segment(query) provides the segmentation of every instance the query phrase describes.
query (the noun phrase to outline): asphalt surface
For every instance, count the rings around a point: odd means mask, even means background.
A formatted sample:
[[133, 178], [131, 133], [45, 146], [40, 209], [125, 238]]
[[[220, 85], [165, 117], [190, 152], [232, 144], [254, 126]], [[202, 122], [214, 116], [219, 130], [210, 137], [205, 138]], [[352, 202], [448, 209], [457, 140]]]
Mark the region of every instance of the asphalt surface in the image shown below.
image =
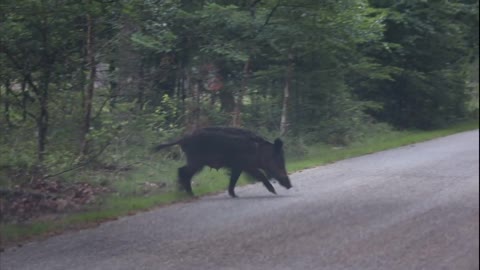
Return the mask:
[[180, 203], [106, 223], [96, 228], [73, 232], [8, 250], [0, 254], [0, 269], [70, 270], [81, 269], [341, 269], [386, 269], [390, 270], [431, 269], [473, 270], [479, 268], [479, 130], [458, 134], [422, 143], [342, 161], [332, 164], [302, 171], [291, 175], [293, 188], [287, 191], [275, 184], [279, 195], [270, 195], [260, 183], [237, 189], [238, 199], [231, 199], [225, 194], [207, 197], [187, 203]]

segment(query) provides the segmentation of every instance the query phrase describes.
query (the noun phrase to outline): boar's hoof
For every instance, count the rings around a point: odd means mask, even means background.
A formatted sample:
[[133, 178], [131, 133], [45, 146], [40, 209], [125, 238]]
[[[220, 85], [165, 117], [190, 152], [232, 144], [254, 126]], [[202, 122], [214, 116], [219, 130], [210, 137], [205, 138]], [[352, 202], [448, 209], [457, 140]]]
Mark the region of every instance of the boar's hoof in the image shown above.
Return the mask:
[[268, 182], [264, 182], [264, 184], [268, 191], [276, 195], [277, 194], [273, 186]]

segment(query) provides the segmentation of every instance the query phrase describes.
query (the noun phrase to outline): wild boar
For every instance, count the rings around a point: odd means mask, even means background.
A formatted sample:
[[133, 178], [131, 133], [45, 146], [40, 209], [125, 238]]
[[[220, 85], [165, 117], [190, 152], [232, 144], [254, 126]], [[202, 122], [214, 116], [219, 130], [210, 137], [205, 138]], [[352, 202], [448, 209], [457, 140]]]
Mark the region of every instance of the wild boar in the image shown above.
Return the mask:
[[230, 182], [228, 188], [228, 192], [231, 197], [236, 197], [234, 190], [237, 181], [241, 173], [244, 172], [261, 182], [272, 193], [276, 194], [275, 190], [268, 178], [275, 178], [283, 186], [287, 189], [292, 188], [285, 166], [283, 147], [283, 142], [278, 138], [272, 143], [250, 131], [245, 129], [226, 127], [208, 127], [196, 131], [191, 134], [172, 142], [158, 145], [152, 150], [156, 151], [178, 144], [186, 155], [187, 164], [178, 169], [178, 180], [180, 188], [193, 196], [193, 192], [191, 186], [191, 178], [205, 166], [217, 169], [222, 168], [226, 168], [230, 170]]

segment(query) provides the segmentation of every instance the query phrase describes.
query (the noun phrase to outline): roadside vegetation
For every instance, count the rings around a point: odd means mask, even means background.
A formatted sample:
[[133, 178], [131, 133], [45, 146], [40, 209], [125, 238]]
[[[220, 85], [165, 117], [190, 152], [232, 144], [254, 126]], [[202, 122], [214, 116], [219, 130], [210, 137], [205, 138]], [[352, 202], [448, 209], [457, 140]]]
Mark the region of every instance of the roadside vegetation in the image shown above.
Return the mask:
[[[94, 177], [89, 178], [93, 185], [103, 181], [111, 192], [104, 193], [95, 203], [76, 211], [70, 211], [46, 217], [33, 219], [26, 222], [0, 223], [0, 232], [4, 245], [21, 242], [33, 238], [51, 235], [68, 230], [83, 228], [96, 225], [102, 222], [168, 204], [178, 202], [195, 200], [176, 190], [176, 168], [182, 165], [182, 161], [170, 161], [166, 162], [161, 158], [151, 158], [131, 171], [119, 172], [113, 175], [109, 172], [95, 172]], [[408, 131], [384, 131], [367, 138], [363, 138], [358, 141], [347, 146], [338, 147], [322, 143], [311, 145], [302, 156], [297, 156], [287, 153], [287, 166], [289, 173], [330, 163], [344, 159], [420, 142], [469, 130], [478, 129], [479, 125], [478, 121], [468, 121], [445, 128], [429, 131], [412, 130]], [[222, 170], [217, 171], [208, 169], [204, 169], [201, 173], [194, 177], [194, 188], [197, 196], [225, 192], [228, 182], [228, 174]], [[238, 185], [251, 184], [250, 180], [243, 176], [239, 180]]]
[[[478, 98], [479, 20], [478, 1], [401, 1], [367, 0], [327, 1], [299, 0], [196, 1], [182, 0], [152, 1], [96, 1], [5, 0], [0, 3], [0, 180], [1, 241], [10, 243], [36, 236], [86, 226], [156, 206], [189, 199], [176, 191], [176, 170], [183, 162], [183, 155], [177, 146], [152, 155], [151, 147], [202, 127], [216, 125], [242, 127], [252, 130], [269, 139], [282, 137], [285, 142], [288, 170], [292, 172], [352, 157], [467, 130], [478, 128], [479, 103]], [[199, 195], [224, 191], [227, 184], [225, 172], [205, 169], [194, 180], [194, 191]], [[249, 183], [249, 179], [242, 178], [240, 184]]]

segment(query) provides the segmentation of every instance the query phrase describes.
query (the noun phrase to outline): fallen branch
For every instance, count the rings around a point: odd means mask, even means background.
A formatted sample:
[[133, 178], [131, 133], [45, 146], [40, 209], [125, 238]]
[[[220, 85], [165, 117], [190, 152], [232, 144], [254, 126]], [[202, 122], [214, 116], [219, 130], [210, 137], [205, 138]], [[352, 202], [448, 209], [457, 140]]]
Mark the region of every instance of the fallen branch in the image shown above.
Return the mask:
[[72, 167], [59, 172], [58, 173], [50, 174], [45, 175], [42, 179], [43, 180], [60, 175], [65, 173], [68, 172], [84, 167], [94, 160], [104, 152], [107, 147], [112, 143], [110, 142], [108, 142], [102, 147], [98, 153], [93, 156], [91, 156], [86, 160], [82, 162], [81, 162], [75, 166]]

